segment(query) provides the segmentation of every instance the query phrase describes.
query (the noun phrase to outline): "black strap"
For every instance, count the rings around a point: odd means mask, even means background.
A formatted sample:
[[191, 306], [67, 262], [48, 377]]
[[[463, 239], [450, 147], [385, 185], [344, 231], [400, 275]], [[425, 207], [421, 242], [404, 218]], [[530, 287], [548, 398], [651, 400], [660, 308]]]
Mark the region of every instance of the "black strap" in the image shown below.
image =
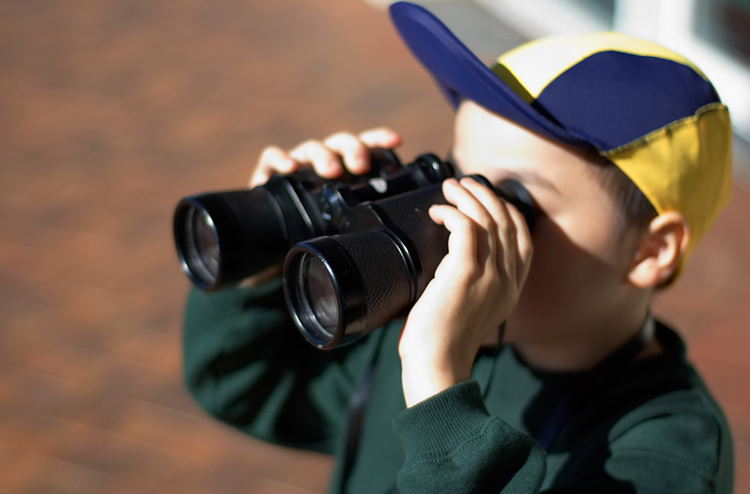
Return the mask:
[[[376, 348], [369, 357], [365, 374], [359, 384], [349, 403], [349, 417], [347, 431], [341, 480], [340, 484], [342, 493], [345, 492], [345, 487], [352, 470], [364, 420], [365, 410], [371, 394], [375, 370], [375, 363], [381, 347], [384, 336], [381, 331], [380, 339], [376, 344]], [[502, 342], [505, 329], [505, 323], [502, 323], [499, 329], [499, 333], [498, 348], [502, 346]]]
[[381, 347], [383, 336], [378, 334], [379, 339], [374, 350], [369, 357], [365, 373], [349, 403], [349, 415], [341, 480], [341, 493], [345, 492], [346, 484], [352, 470], [361, 433], [367, 403], [371, 394], [375, 371], [375, 363]]

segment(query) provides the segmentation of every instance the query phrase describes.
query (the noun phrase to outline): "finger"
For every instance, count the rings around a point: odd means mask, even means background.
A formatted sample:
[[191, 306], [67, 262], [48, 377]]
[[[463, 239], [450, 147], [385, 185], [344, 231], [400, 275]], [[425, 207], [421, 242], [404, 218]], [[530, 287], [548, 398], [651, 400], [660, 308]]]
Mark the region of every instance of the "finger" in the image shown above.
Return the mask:
[[325, 146], [338, 154], [342, 157], [345, 168], [355, 175], [360, 175], [368, 172], [370, 167], [370, 150], [368, 146], [356, 136], [349, 133], [341, 132], [332, 135], [325, 139], [323, 143]]
[[477, 245], [476, 230], [473, 221], [453, 206], [445, 205], [432, 205], [428, 211], [432, 220], [436, 223], [444, 226], [450, 234], [448, 240], [448, 254], [440, 265], [441, 270], [453, 268], [463, 275], [471, 276], [471, 267], [477, 264]]
[[510, 205], [507, 209], [516, 227], [517, 237], [516, 244], [518, 260], [518, 268], [516, 271], [516, 281], [519, 286], [524, 283], [529, 271], [533, 254], [533, 244], [530, 231], [523, 215], [514, 207]]
[[472, 192], [488, 211], [494, 222], [494, 232], [497, 243], [496, 255], [494, 259], [498, 266], [503, 268], [511, 280], [516, 280], [516, 258], [518, 253], [517, 242], [517, 227], [510, 210], [518, 211], [511, 207], [491, 189], [470, 178], [464, 178], [461, 183]]
[[456, 208], [468, 217], [475, 222], [477, 242], [477, 250], [476, 255], [478, 259], [485, 263], [490, 263], [494, 264], [497, 250], [496, 225], [494, 220], [482, 202], [465, 186], [466, 182], [459, 182], [452, 179], [445, 181], [443, 189], [444, 195], [450, 204], [454, 204]]
[[402, 140], [401, 136], [392, 130], [386, 127], [379, 127], [377, 128], [367, 130], [359, 134], [359, 138], [367, 147], [381, 147], [391, 149], [401, 146]]
[[292, 149], [289, 154], [294, 160], [302, 164], [308, 164], [312, 166], [316, 173], [322, 177], [332, 179], [339, 177], [343, 171], [343, 167], [339, 155], [325, 146], [321, 141], [309, 140]]
[[264, 184], [270, 177], [274, 173], [288, 174], [296, 170], [300, 166], [287, 152], [280, 148], [275, 146], [269, 146], [263, 150], [249, 182], [250, 187], [253, 187]]
[[493, 219], [497, 220], [508, 216], [506, 210], [503, 206], [504, 202], [495, 192], [494, 190], [488, 187], [471, 177], [466, 177], [461, 179], [460, 183], [479, 201], [488, 212]]

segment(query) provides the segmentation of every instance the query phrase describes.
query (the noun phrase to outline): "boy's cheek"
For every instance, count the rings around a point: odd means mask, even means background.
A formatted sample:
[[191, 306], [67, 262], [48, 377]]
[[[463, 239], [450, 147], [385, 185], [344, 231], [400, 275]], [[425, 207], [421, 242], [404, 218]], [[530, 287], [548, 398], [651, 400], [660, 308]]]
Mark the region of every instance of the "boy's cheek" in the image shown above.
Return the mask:
[[613, 268], [595, 254], [574, 243], [557, 224], [548, 218], [542, 217], [537, 223], [532, 238], [534, 250], [528, 277], [521, 293], [520, 305], [531, 306], [544, 312], [559, 312], [564, 308], [560, 305], [585, 303], [589, 291], [603, 289], [611, 277], [607, 273]]

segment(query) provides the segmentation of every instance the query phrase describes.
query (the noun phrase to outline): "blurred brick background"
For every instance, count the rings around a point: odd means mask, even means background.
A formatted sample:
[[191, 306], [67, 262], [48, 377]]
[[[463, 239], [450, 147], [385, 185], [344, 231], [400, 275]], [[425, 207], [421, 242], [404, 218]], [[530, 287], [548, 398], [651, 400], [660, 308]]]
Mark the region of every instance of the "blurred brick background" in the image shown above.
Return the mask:
[[[183, 300], [188, 284], [176, 262], [170, 231], [172, 209], [181, 196], [203, 191], [244, 185], [260, 150], [270, 142], [286, 147], [342, 129], [358, 130], [386, 123], [405, 134], [404, 159], [426, 150], [442, 152], [448, 148], [451, 112], [395, 36], [385, 14], [353, 0], [281, 0], [274, 2], [227, 0], [80, 0], [72, 2], [0, 0], [0, 437], [0, 493], [324, 493], [331, 464], [327, 457], [269, 446], [240, 435], [206, 417], [187, 396], [181, 379], [180, 326]], [[750, 317], [750, 231], [746, 228], [750, 202], [742, 156], [735, 193], [726, 213], [694, 255], [679, 286], [659, 298], [656, 312], [679, 326], [691, 345], [691, 354], [726, 410], [735, 433], [739, 493], [750, 490], [750, 394], [746, 391], [750, 370], [748, 321]]]

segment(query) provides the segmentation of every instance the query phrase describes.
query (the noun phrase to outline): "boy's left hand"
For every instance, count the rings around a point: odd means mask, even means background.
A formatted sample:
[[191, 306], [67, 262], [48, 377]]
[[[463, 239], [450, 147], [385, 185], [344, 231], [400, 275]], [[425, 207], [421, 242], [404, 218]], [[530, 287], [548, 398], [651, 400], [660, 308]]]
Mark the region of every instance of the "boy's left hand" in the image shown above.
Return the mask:
[[469, 379], [475, 356], [486, 337], [504, 321], [515, 307], [528, 272], [533, 249], [529, 232], [522, 215], [488, 188], [469, 178], [464, 178], [459, 182], [453, 179], [443, 182], [443, 192], [450, 205], [434, 205], [428, 212], [435, 223], [444, 225], [450, 232], [448, 253], [441, 262], [434, 277], [410, 312], [402, 333], [399, 348], [402, 364], [402, 379], [407, 406], [411, 406], [460, 382]]

